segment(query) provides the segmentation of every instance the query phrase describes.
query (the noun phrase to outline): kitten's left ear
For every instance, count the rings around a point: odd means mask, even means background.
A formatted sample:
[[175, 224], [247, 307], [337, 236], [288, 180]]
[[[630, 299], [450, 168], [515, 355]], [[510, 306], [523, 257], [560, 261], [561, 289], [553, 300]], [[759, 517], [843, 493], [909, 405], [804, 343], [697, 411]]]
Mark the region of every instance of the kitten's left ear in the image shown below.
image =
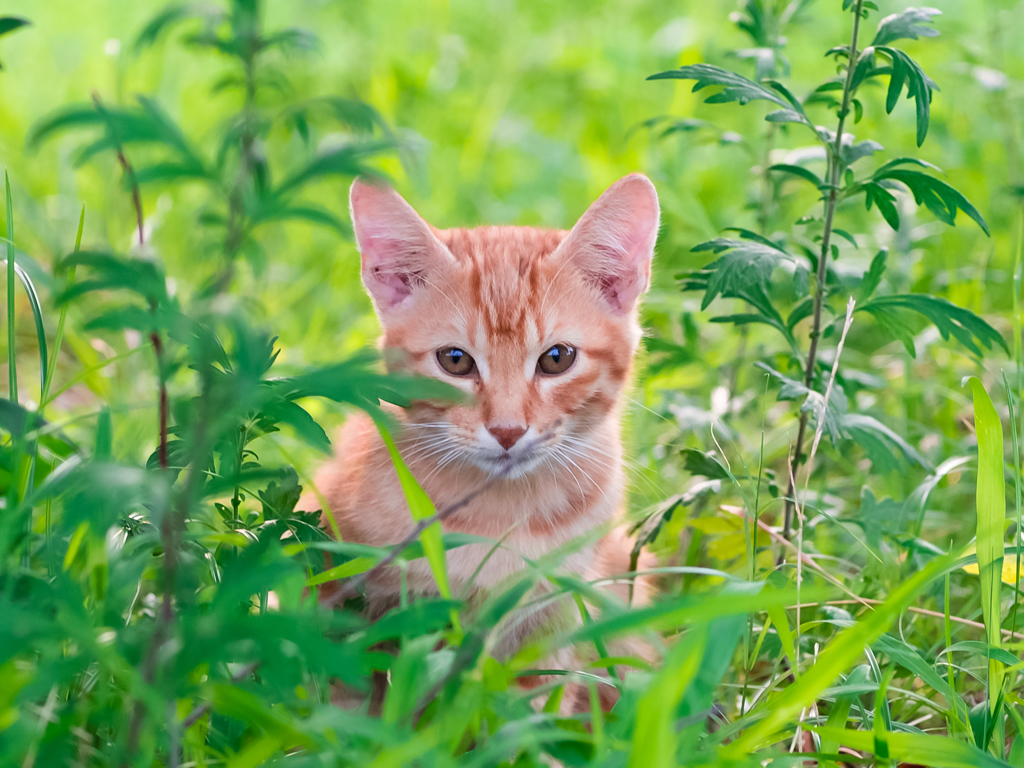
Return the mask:
[[636, 173], [627, 176], [614, 183], [594, 202], [560, 245], [553, 257], [570, 258], [591, 284], [598, 288], [614, 312], [624, 315], [630, 311], [640, 295], [649, 289], [651, 262], [659, 225], [660, 211], [656, 189], [646, 176]]

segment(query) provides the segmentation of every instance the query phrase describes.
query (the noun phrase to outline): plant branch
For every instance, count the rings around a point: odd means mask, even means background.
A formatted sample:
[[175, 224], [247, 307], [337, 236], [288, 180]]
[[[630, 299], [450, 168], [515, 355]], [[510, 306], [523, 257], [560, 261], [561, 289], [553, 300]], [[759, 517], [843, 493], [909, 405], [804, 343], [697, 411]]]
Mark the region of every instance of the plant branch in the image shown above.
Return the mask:
[[[806, 364], [804, 384], [810, 389], [813, 385], [821, 327], [822, 308], [826, 292], [827, 266], [830, 256], [833, 221], [838, 199], [838, 191], [843, 169], [841, 153], [843, 132], [846, 118], [849, 114], [853, 90], [853, 81], [857, 63], [859, 27], [862, 16], [863, 0], [857, 0], [854, 9], [854, 20], [842, 101], [838, 114], [838, 124], [833, 142], [828, 146], [829, 190], [824, 207], [824, 227], [816, 277], [816, 287], [810, 343]], [[794, 477], [803, 457], [803, 445], [807, 428], [808, 412], [803, 410], [800, 416], [796, 440], [790, 459], [788, 470], [789, 479], [784, 510], [783, 536], [790, 539], [792, 518], [794, 507]]]
[[[176, 519], [172, 508], [166, 508], [161, 523], [161, 541], [163, 552], [163, 592], [161, 610], [157, 626], [151, 638], [143, 664], [143, 681], [150, 685], [155, 680], [159, 650], [172, 633], [175, 620], [173, 598], [177, 567]], [[150, 335], [156, 359], [159, 382], [159, 413], [158, 458], [161, 470], [168, 470], [168, 402], [162, 337], [156, 329]], [[133, 167], [126, 157], [121, 140], [112, 121], [107, 119], [107, 126], [115, 146], [117, 158], [130, 184], [138, 231], [138, 245], [141, 250], [144, 246], [144, 217], [139, 186]], [[137, 753], [146, 708], [141, 699], [137, 699], [131, 716], [127, 746], [129, 756]], [[97, 111], [105, 117], [106, 112], [98, 95], [94, 91], [92, 98]], [[171, 766], [179, 765], [177, 749], [172, 749], [169, 757]], [[157, 301], [150, 298], [151, 314], [156, 315]]]

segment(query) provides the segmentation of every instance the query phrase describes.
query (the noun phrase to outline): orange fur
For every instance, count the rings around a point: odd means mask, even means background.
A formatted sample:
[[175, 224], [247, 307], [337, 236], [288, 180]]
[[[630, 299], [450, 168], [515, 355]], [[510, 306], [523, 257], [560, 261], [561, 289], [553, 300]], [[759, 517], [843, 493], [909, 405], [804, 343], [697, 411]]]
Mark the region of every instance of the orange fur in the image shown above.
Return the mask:
[[[362, 273], [384, 330], [380, 343], [391, 370], [438, 378], [464, 390], [471, 397], [459, 405], [416, 403], [397, 414], [403, 426], [397, 445], [409, 466], [439, 510], [490, 482], [487, 490], [445, 521], [444, 530], [505, 540], [478, 576], [474, 586], [486, 590], [523, 568], [523, 558], [535, 559], [610, 523], [620, 507], [624, 484], [620, 440], [620, 401], [640, 337], [636, 303], [648, 285], [659, 214], [656, 192], [645, 176], [631, 175], [617, 182], [594, 204], [571, 232], [515, 227], [438, 230], [429, 227], [393, 190], [357, 181], [351, 190], [353, 220], [362, 258]], [[322, 469], [316, 481], [345, 540], [380, 546], [401, 541], [414, 527], [389, 456], [370, 419], [354, 415], [337, 440], [336, 458]], [[628, 569], [629, 542], [615, 534], [595, 545], [585, 546], [567, 557], [562, 568], [591, 579]], [[490, 547], [472, 544], [448, 552], [449, 577], [455, 590], [466, 583]], [[366, 585], [371, 616], [394, 605], [399, 576], [393, 570]], [[560, 375], [538, 374], [538, 357], [560, 342], [577, 349], [574, 366]], [[437, 351], [456, 346], [476, 359], [475, 375], [452, 377], [439, 365]], [[425, 560], [410, 565], [409, 587], [418, 592], [430, 592], [434, 583]], [[518, 623], [509, 651], [546, 618], [536, 615]], [[522, 434], [508, 450], [501, 443]]]

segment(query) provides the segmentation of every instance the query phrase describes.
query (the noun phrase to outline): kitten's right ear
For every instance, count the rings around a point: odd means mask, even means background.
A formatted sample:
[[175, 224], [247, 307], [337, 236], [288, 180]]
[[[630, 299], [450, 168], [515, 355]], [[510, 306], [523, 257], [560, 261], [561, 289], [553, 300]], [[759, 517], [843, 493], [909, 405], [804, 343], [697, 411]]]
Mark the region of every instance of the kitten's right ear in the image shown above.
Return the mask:
[[425, 275], [431, 265], [452, 258], [446, 248], [433, 233], [428, 225], [403, 198], [390, 188], [380, 183], [357, 179], [352, 185], [350, 193], [350, 209], [357, 245], [361, 254], [363, 281], [379, 310], [384, 311], [396, 308], [408, 300], [416, 288], [424, 283]]

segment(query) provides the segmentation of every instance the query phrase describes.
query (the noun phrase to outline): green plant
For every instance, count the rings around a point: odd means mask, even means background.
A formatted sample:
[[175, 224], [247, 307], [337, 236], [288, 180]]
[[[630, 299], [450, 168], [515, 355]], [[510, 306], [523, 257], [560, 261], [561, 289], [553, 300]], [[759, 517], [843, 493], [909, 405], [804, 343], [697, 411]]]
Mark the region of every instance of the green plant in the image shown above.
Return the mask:
[[[653, 470], [674, 491], [646, 516], [637, 543], [665, 554], [658, 599], [631, 609], [590, 584], [561, 575], [558, 556], [538, 562], [467, 610], [466, 591], [447, 584], [441, 549], [493, 543], [438, 530], [455, 508], [436, 509], [393, 450], [418, 536], [383, 549], [338, 541], [324, 533], [332, 518], [295, 510], [311, 461], [290, 459], [293, 444], [321, 456], [331, 444], [319, 420], [322, 400], [368, 411], [389, 434], [381, 404], [449, 396], [437, 383], [383, 376], [375, 355], [363, 352], [327, 365], [298, 364], [247, 293], [249, 274], [282, 263], [280, 221], [312, 223], [345, 235], [344, 217], [316, 204], [328, 181], [381, 170], [382, 154], [409, 152], [371, 107], [352, 99], [296, 99], [278, 89], [310, 35], [263, 30], [260, 4], [236, 0], [214, 8], [170, 7], [143, 30], [132, 56], [166, 36], [229, 71], [213, 90], [231, 92], [240, 108], [210, 136], [177, 125], [152, 97], [124, 106], [111, 97], [60, 110], [35, 126], [33, 148], [64, 130], [93, 132], [77, 161], [120, 170], [124, 186], [111, 194], [132, 207], [132, 247], [82, 247], [84, 212], [73, 249], [46, 272], [13, 245], [16, 197], [7, 191], [8, 268], [26, 283], [37, 333], [7, 343], [12, 396], [0, 402], [0, 677], [0, 762], [24, 765], [541, 765], [760, 765], [766, 762], [906, 761], [932, 765], [994, 766], [1020, 763], [1019, 661], [1009, 652], [1021, 639], [997, 576], [1004, 531], [1000, 526], [998, 412], [976, 381], [979, 520], [963, 515], [965, 489], [976, 490], [962, 435], [929, 450], [865, 400], [915, 399], [914, 391], [855, 367], [896, 338], [913, 356], [922, 316], [977, 358], [1003, 342], [986, 320], [934, 295], [904, 291], [905, 268], [882, 254], [854, 275], [837, 268], [857, 259], [843, 233], [867, 230], [860, 193], [891, 222], [907, 225], [901, 184], [947, 220], [974, 209], [919, 163], [890, 163], [851, 179], [875, 146], [813, 133], [826, 152], [824, 174], [810, 161], [772, 164], [820, 109], [872, 110], [867, 82], [901, 77], [927, 97], [914, 66], [887, 73], [874, 59], [855, 90], [845, 75], [801, 102], [761, 80], [786, 76], [803, 51], [784, 40], [809, 28], [810, 3], [746, 2], [737, 18], [754, 45], [740, 56], [754, 65], [753, 81], [702, 64], [697, 73], [777, 105], [797, 124], [771, 121], [748, 142], [756, 159], [749, 229], [699, 247], [719, 257], [682, 284], [745, 306], [717, 327], [743, 330], [743, 353], [727, 362], [734, 405], [699, 437], [677, 422]], [[373, 568], [404, 568], [421, 556], [431, 563], [442, 596], [410, 598], [371, 625], [361, 616], [361, 583]], [[679, 371], [712, 363], [693, 313], [682, 318], [682, 344], [661, 336], [654, 293], [646, 377], [679, 389]], [[492, 654], [509, 612], [561, 598], [582, 617], [507, 658]], [[139, 381], [126, 400], [98, 397], [70, 407], [58, 398], [98, 371], [122, 368]], [[148, 234], [160, 192], [200, 201], [187, 239]], [[799, 463], [778, 434], [811, 425], [823, 461]], [[808, 199], [798, 190], [808, 180], [833, 224], [826, 236], [825, 215], [776, 232]], [[780, 497], [795, 504], [797, 545], [767, 523]], [[846, 338], [844, 357], [810, 353], [803, 328]], [[43, 390], [37, 408], [24, 395], [31, 345], [37, 343]], [[780, 382], [779, 398], [804, 401], [794, 420], [771, 412], [765, 379]], [[849, 326], [835, 311], [852, 292], [876, 322]], [[940, 504], [965, 519], [952, 546], [932, 518]], [[900, 464], [902, 474], [903, 502], [882, 495], [884, 468]], [[615, 655], [621, 639], [641, 639], [660, 662]], [[91, 363], [83, 334], [114, 349], [106, 359]], [[880, 27], [921, 31], [924, 11]], [[708, 123], [676, 121], [668, 137], [693, 135]], [[964, 528], [977, 533], [978, 555], [960, 555]], [[342, 144], [317, 141], [338, 119], [346, 132]], [[75, 352], [74, 372], [57, 365], [63, 342]], [[621, 694], [610, 714], [599, 707], [604, 687]], [[749, 382], [747, 356], [771, 368]], [[710, 453], [691, 447], [704, 436], [723, 443]], [[516, 680], [547, 673], [537, 688], [523, 689]], [[402, 99], [427, 99], [412, 81]], [[445, 102], [446, 131], [460, 116]], [[582, 661], [549, 669], [571, 651]], [[23, 249], [34, 223], [16, 228]], [[809, 272], [825, 275], [812, 295]], [[779, 471], [798, 483], [784, 493]], [[658, 417], [676, 415], [652, 398]], [[9, 333], [19, 315], [8, 300]], [[13, 394], [20, 371], [23, 403]]]
[[[703, 291], [702, 310], [718, 297], [741, 300], [751, 311], [715, 317], [714, 322], [769, 325], [783, 337], [786, 368], [802, 372], [798, 381], [766, 365], [765, 370], [781, 383], [780, 399], [802, 401], [797, 432], [788, 467], [784, 533], [790, 536], [796, 474], [805, 456], [806, 429], [810, 418], [823, 419], [833, 443], [850, 432], [866, 437], [874, 460], [878, 453], [902, 449], [905, 443], [875, 421], [846, 413], [846, 398], [838, 394], [834, 414], [822, 414], [819, 406], [827, 371], [820, 363], [819, 343], [833, 333], [840, 317], [828, 300], [858, 294], [858, 312], [868, 312], [885, 332], [903, 343], [911, 356], [915, 355], [912, 332], [901, 315], [912, 311], [934, 322], [945, 340], [951, 336], [977, 355], [997, 347], [1009, 351], [1001, 335], [980, 317], [939, 297], [917, 294], [873, 295], [884, 279], [888, 249], [881, 249], [861, 275], [839, 274], [829, 268], [829, 261], [841, 257], [836, 235], [859, 249], [856, 236], [834, 224], [840, 206], [863, 195], [867, 211], [876, 206], [890, 228], [901, 228], [895, 191], [904, 189], [942, 221], [952, 226], [960, 210], [988, 233], [987, 224], [972, 204], [946, 182], [919, 169], [939, 170], [934, 165], [911, 157], [898, 157], [859, 177], [853, 166], [884, 149], [878, 142], [846, 133], [848, 117], [858, 124], [865, 108], [858, 96], [861, 88], [881, 77], [889, 77], [885, 109], [892, 112], [904, 90], [916, 105], [917, 145], [922, 144], [928, 132], [930, 104], [935, 84], [906, 53], [890, 44], [900, 40], [937, 35], [928, 25], [937, 11], [912, 8], [881, 20], [869, 47], [860, 48], [860, 22], [876, 9], [875, 3], [852, 0], [843, 4], [854, 15], [850, 44], [831, 48], [827, 55], [835, 59], [840, 74], [825, 81], [801, 101], [759, 65], [757, 81], [710, 64], [696, 64], [653, 75], [650, 80], [673, 79], [695, 80], [694, 91], [721, 85], [707, 103], [767, 101], [776, 107], [764, 117], [770, 123], [805, 128], [825, 150], [825, 173], [820, 176], [805, 164], [776, 164], [764, 169], [810, 183], [821, 193], [821, 216], [803, 215], [792, 232], [770, 236], [735, 227], [738, 238], [719, 238], [694, 247], [694, 251], [711, 251], [719, 257], [701, 270], [683, 276], [682, 289]], [[751, 1], [743, 25], [757, 40], [768, 35], [765, 5]], [[806, 109], [817, 106], [836, 111], [836, 130], [814, 125]], [[791, 286], [784, 304], [771, 295], [783, 266]], [[810, 320], [806, 353], [798, 341], [798, 324]], [[815, 274], [813, 294], [807, 272]]]

